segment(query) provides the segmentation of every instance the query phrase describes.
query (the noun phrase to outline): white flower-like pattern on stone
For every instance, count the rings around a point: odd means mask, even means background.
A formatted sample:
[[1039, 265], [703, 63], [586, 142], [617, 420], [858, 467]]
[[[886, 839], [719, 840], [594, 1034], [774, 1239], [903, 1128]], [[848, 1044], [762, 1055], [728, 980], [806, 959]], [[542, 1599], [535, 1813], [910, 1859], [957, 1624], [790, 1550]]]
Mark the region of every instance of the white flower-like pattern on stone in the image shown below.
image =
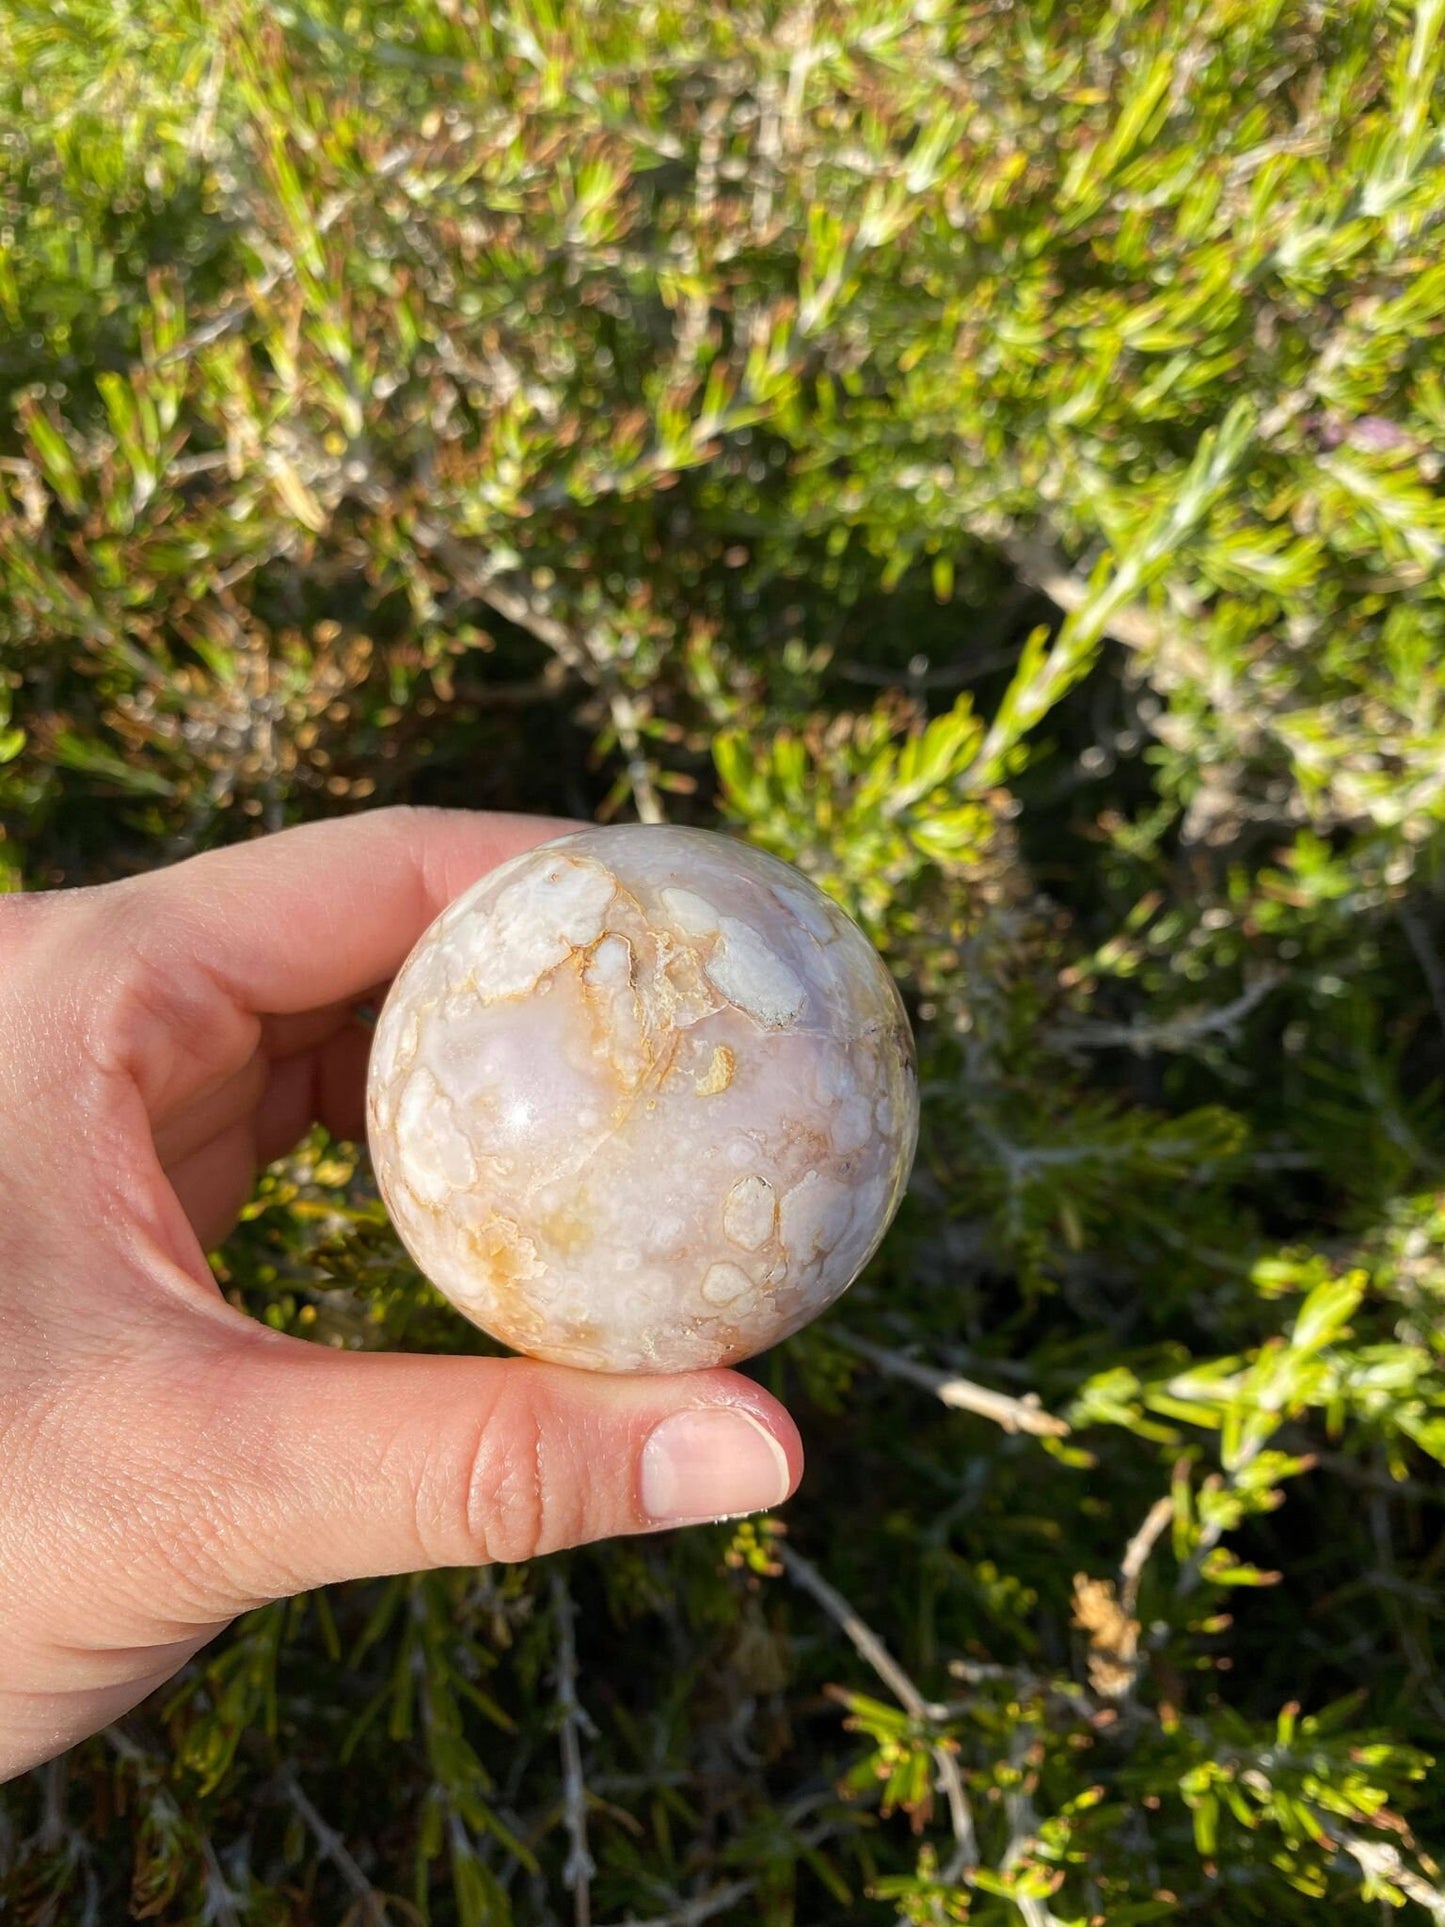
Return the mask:
[[461, 1312], [508, 1345], [537, 1357], [596, 1370], [670, 1372], [737, 1362], [805, 1325], [846, 1289], [876, 1247], [900, 1199], [916, 1148], [918, 1109], [911, 1031], [895, 983], [866, 937], [822, 892], [789, 865], [723, 835], [667, 826], [621, 826], [573, 833], [503, 864], [451, 904], [421, 939], [392, 986], [377, 1028], [369, 1079], [370, 1142], [379, 1184], [399, 1233], [421, 1269]]

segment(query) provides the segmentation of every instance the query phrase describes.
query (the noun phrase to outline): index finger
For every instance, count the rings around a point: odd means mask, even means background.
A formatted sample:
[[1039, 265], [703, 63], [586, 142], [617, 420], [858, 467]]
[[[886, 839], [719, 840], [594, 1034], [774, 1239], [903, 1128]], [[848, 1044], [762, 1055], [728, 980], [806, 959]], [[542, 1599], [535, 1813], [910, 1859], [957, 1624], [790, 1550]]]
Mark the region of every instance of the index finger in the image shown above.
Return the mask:
[[393, 976], [418, 938], [451, 899], [500, 862], [582, 825], [549, 817], [398, 807], [313, 823], [185, 860], [122, 885], [143, 909], [136, 943], [165, 980], [197, 970], [248, 1012], [280, 1015], [313, 1010], [363, 993]]

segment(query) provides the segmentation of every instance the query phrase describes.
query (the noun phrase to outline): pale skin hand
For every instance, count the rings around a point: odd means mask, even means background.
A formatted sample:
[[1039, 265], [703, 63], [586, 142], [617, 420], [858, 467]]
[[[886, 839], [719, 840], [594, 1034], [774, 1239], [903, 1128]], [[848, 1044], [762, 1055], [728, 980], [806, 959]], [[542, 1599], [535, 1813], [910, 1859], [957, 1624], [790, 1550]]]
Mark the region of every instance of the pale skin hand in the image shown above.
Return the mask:
[[227, 1233], [260, 1165], [284, 1153], [315, 1119], [340, 1135], [360, 1136], [367, 1033], [354, 1018], [446, 902], [497, 862], [568, 827], [545, 819], [385, 810], [280, 834], [101, 889], [0, 900], [0, 1780], [54, 1755], [132, 1707], [244, 1609], [339, 1579], [528, 1557], [594, 1539], [776, 1505], [796, 1486], [803, 1455], [789, 1416], [752, 1381], [722, 1370], [668, 1378], [611, 1378], [523, 1361], [330, 1352], [274, 1333], [239, 1314], [219, 1295], [203, 1254]]

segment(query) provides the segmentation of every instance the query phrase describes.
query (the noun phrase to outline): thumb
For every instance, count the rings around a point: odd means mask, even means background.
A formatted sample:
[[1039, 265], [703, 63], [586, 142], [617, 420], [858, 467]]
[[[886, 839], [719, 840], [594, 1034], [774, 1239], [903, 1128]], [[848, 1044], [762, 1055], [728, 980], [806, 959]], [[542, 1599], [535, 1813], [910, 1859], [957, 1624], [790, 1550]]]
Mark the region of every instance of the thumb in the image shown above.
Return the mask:
[[777, 1401], [748, 1379], [725, 1370], [666, 1377], [613, 1377], [530, 1361], [333, 1352], [257, 1329], [237, 1341], [221, 1372], [192, 1375], [189, 1438], [177, 1441], [193, 1467], [199, 1457], [213, 1461], [205, 1486], [219, 1501], [189, 1523], [210, 1542], [193, 1546], [193, 1570], [214, 1574], [218, 1613], [343, 1579], [492, 1561], [514, 1561], [606, 1537], [761, 1511], [779, 1505], [798, 1484], [803, 1453], [795, 1425]]

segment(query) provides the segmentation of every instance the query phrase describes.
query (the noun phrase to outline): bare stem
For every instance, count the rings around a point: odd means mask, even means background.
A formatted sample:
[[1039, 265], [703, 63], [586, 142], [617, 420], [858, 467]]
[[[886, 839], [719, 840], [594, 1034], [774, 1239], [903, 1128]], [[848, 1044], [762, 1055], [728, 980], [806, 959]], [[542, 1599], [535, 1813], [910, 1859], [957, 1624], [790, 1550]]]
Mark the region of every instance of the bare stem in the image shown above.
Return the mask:
[[[1201, 1528], [1194, 1550], [1181, 1569], [1175, 1585], [1179, 1597], [1186, 1597], [1194, 1591], [1202, 1578], [1204, 1561], [1221, 1539], [1225, 1530], [1224, 1515], [1220, 1514], [1212, 1521]], [[1266, 1442], [1262, 1436], [1254, 1440], [1242, 1450], [1236, 1462], [1220, 1483], [1221, 1489], [1227, 1492], [1236, 1489], [1240, 1476], [1256, 1458]]]
[[624, 755], [635, 807], [640, 822], [659, 825], [667, 819], [644, 751], [639, 727], [640, 717], [632, 696], [618, 685], [615, 678], [608, 674], [602, 678], [602, 685], [620, 747]]
[[1142, 1058], [1157, 1052], [1188, 1052], [1208, 1037], [1231, 1033], [1283, 979], [1283, 972], [1265, 969], [1236, 999], [1216, 1008], [1183, 1014], [1160, 1021], [1143, 1018], [1127, 1024], [1087, 1021], [1059, 1024], [1048, 1032], [1048, 1042], [1061, 1048], [1084, 1049], [1127, 1048]]
[[1174, 1502], [1171, 1496], [1165, 1495], [1155, 1502], [1139, 1528], [1128, 1542], [1120, 1567], [1120, 1601], [1123, 1611], [1132, 1618], [1135, 1612], [1140, 1581], [1147, 1562], [1161, 1535], [1171, 1522], [1174, 1514]]
[[389, 1927], [389, 1916], [382, 1900], [338, 1833], [327, 1823], [305, 1793], [295, 1776], [288, 1770], [281, 1774], [279, 1784], [289, 1803], [315, 1840], [319, 1852], [336, 1870], [349, 1890], [361, 1904], [361, 1917], [368, 1927]]
[[[759, 1883], [758, 1878], [745, 1878], [726, 1883], [686, 1901], [679, 1901], [669, 1913], [640, 1920], [631, 1915], [620, 1927], [699, 1927], [717, 1915], [733, 1907], [754, 1893]], [[820, 1822], [796, 1835], [799, 1843], [805, 1849], [814, 1848], [829, 1838], [836, 1829], [828, 1822]]]
[[[873, 1668], [911, 1718], [923, 1724], [939, 1720], [946, 1709], [927, 1700], [881, 1640], [839, 1591], [831, 1585], [811, 1562], [785, 1544], [775, 1549], [788, 1577], [816, 1600], [847, 1636], [860, 1656]], [[973, 1815], [957, 1762], [951, 1750], [940, 1744], [931, 1748], [941, 1789], [947, 1802], [956, 1850], [940, 1876], [947, 1885], [968, 1877], [979, 1863], [979, 1851]]]
[[629, 1920], [625, 1927], [700, 1927], [715, 1916], [729, 1909], [753, 1893], [757, 1883], [750, 1879], [730, 1882], [681, 1905], [670, 1913], [643, 1921]]
[[665, 814], [642, 745], [639, 714], [634, 699], [621, 683], [604, 649], [586, 634], [574, 630], [555, 614], [542, 592], [473, 565], [460, 545], [443, 536], [432, 543], [450, 566], [466, 561], [465, 585], [504, 618], [540, 641], [573, 671], [595, 686], [605, 699], [624, 758], [639, 820], [653, 825], [665, 821]]
[[556, 1627], [556, 1654], [555, 1681], [560, 1718], [559, 1737], [563, 1771], [564, 1818], [570, 1844], [562, 1878], [573, 1895], [575, 1927], [590, 1927], [591, 1913], [590, 1880], [596, 1869], [587, 1838], [587, 1792], [582, 1769], [581, 1737], [594, 1729], [577, 1696], [578, 1665], [574, 1629], [575, 1607], [563, 1571], [554, 1565], [551, 1575], [552, 1606]]
[[[1010, 1839], [1000, 1865], [1000, 1872], [1010, 1871], [1027, 1856], [1037, 1837], [1038, 1817], [1027, 1789], [1027, 1780], [1021, 1770], [1017, 1779], [1005, 1794], [1004, 1803]], [[1062, 1923], [1041, 1897], [1016, 1892], [1012, 1898], [1021, 1915], [1026, 1927], [1064, 1927]], [[1021, 1726], [1015, 1729], [1010, 1741], [1010, 1761], [1017, 1770], [1022, 1768], [1033, 1738], [1033, 1728]]]
[[992, 1420], [1008, 1433], [1024, 1432], [1039, 1436], [1067, 1436], [1071, 1429], [1066, 1421], [1044, 1411], [1036, 1394], [1030, 1393], [1017, 1397], [991, 1390], [963, 1377], [944, 1372], [835, 1327], [831, 1335], [844, 1346], [868, 1360], [885, 1373], [914, 1384], [934, 1394], [943, 1404]]
[[1318, 1812], [1318, 1820], [1339, 1842], [1345, 1853], [1355, 1860], [1368, 1881], [1387, 1880], [1418, 1905], [1424, 1908], [1438, 1927], [1445, 1927], [1445, 1890], [1425, 1879], [1422, 1874], [1410, 1866], [1392, 1843], [1340, 1831], [1336, 1815]]
[[206, 1917], [218, 1927], [243, 1927], [242, 1916], [237, 1909], [236, 1900], [244, 1898], [233, 1891], [220, 1864], [213, 1844], [208, 1834], [203, 1834], [200, 1843], [201, 1853], [206, 1869], [206, 1904], [209, 1911]]
[[[1026, 535], [1010, 523], [994, 537], [1019, 578], [1067, 613], [1073, 613], [1087, 606], [1092, 594], [1087, 578], [1073, 569], [1053, 541], [1041, 533]], [[1104, 631], [1129, 647], [1147, 651], [1156, 647], [1161, 639], [1161, 624], [1141, 605], [1126, 601], [1112, 608]]]

